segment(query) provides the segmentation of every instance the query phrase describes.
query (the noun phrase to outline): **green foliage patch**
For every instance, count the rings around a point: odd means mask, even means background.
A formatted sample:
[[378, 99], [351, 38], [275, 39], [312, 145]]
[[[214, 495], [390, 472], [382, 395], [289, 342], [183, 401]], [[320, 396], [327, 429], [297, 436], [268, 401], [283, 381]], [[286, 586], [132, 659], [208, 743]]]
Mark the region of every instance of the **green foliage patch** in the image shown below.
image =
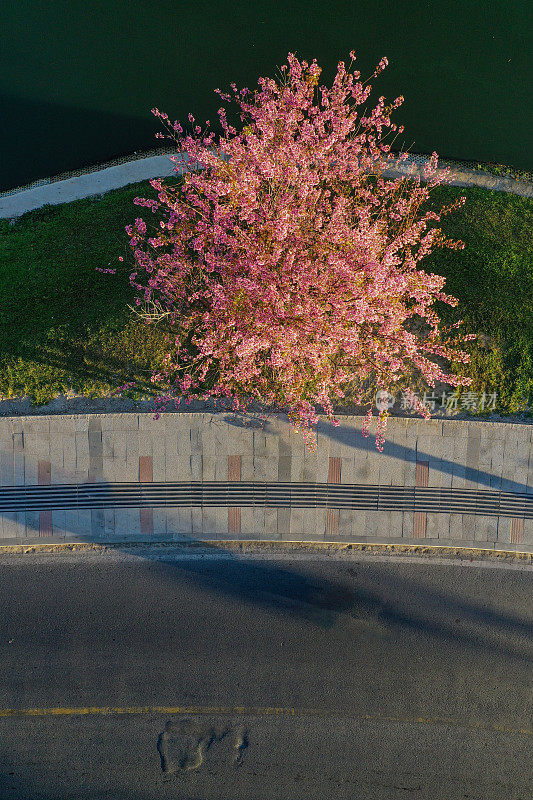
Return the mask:
[[474, 187], [466, 189], [444, 186], [434, 188], [426, 207], [438, 208], [465, 194], [467, 201], [461, 209], [443, 218], [440, 224], [448, 237], [465, 241], [465, 249], [457, 251], [437, 249], [423, 263], [424, 269], [447, 277], [444, 291], [460, 299], [456, 309], [439, 302], [437, 309], [444, 323], [464, 319], [464, 331], [481, 334], [480, 339], [467, 343], [463, 348], [471, 354], [471, 363], [454, 365], [454, 372], [473, 377], [472, 392], [497, 392], [499, 414], [513, 414], [523, 410], [528, 403], [533, 405], [533, 201], [529, 198]]

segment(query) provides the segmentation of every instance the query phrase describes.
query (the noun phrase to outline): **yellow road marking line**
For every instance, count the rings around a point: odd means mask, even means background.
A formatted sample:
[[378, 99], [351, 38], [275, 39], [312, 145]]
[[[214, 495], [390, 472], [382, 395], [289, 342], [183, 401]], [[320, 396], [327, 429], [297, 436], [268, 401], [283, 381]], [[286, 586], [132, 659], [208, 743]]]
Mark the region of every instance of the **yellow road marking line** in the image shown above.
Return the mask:
[[430, 718], [373, 714], [360, 715], [347, 712], [340, 712], [323, 709], [280, 707], [257, 707], [193, 706], [189, 707], [173, 706], [133, 706], [131, 707], [63, 707], [16, 709], [0, 709], [0, 718], [55, 716], [92, 716], [157, 714], [172, 715], [214, 715], [237, 716], [285, 716], [300, 717], [313, 716], [317, 717], [354, 718], [363, 721], [379, 721], [397, 723], [422, 724], [440, 724], [510, 733], [516, 733], [532, 736], [533, 730], [479, 722], [462, 722], [449, 718]]

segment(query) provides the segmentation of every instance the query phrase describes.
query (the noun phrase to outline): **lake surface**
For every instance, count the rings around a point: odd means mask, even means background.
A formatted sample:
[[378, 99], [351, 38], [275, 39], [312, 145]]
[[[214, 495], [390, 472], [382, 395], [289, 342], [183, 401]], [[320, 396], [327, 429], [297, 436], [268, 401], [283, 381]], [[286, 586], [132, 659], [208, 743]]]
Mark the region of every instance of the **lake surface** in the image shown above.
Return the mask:
[[275, 78], [289, 51], [310, 62], [315, 58], [323, 69], [319, 84], [331, 86], [339, 60], [350, 63], [349, 51], [355, 49], [362, 81], [368, 78], [383, 55], [389, 59], [389, 67], [372, 81], [369, 111], [383, 94], [390, 103], [401, 93], [406, 99], [391, 119], [406, 129], [392, 147], [418, 153], [437, 151], [440, 157], [503, 163], [522, 170], [532, 170], [531, 34], [533, 27], [533, 4], [524, 0], [445, 0], [441, 2], [362, 0], [319, 2], [208, 2], [200, 0], [190, 4], [163, 0], [54, 0], [18, 0], [3, 9], [0, 53], [1, 106], [0, 151], [0, 191], [123, 156], [173, 144], [169, 139], [155, 139], [155, 132], [168, 133], [150, 111], [154, 106], [189, 129], [188, 114], [219, 132], [217, 109], [226, 105], [230, 123], [238, 118], [213, 90], [230, 91], [229, 84], [256, 89], [258, 76]]

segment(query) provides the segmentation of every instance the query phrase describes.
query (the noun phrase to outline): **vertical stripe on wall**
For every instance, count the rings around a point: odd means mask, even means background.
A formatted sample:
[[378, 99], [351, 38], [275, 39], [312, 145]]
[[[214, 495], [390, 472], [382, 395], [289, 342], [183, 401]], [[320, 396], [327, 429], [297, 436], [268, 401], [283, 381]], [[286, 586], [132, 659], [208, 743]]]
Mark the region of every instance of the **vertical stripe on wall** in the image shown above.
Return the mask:
[[[153, 481], [153, 456], [139, 456], [139, 483], [146, 483]], [[140, 528], [141, 534], [145, 534], [152, 535], [154, 531], [153, 528], [153, 508], [139, 508], [140, 520]]]
[[[241, 481], [241, 471], [242, 459], [241, 455], [228, 455], [228, 481]], [[235, 534], [241, 534], [241, 509], [238, 507], [228, 507], [228, 533]]]
[[512, 518], [511, 523], [510, 543], [519, 544], [523, 542], [523, 518]]
[[[88, 424], [89, 463], [88, 482], [99, 482], [103, 481], [103, 448], [101, 419], [95, 415], [89, 415]], [[97, 522], [93, 509], [91, 513], [92, 518], [91, 527], [93, 531], [93, 522], [96, 526]]]
[[429, 467], [429, 461], [416, 461], [416, 486], [424, 487], [428, 487]]
[[[326, 519], [325, 532], [326, 536], [336, 535], [338, 531], [339, 519], [339, 513], [338, 509], [326, 508]], [[341, 457], [329, 457], [328, 478], [328, 483], [339, 484], [341, 483]]]
[[328, 479], [328, 483], [332, 483], [337, 484], [341, 483], [341, 457], [330, 457], [329, 460]]
[[[429, 461], [416, 461], [416, 487], [428, 487], [429, 467]], [[427, 523], [426, 512], [414, 512], [414, 538], [425, 538], [426, 534], [426, 525]]]
[[[98, 415], [91, 414], [88, 418], [88, 435], [89, 457], [88, 482], [95, 483], [104, 482], [103, 463], [103, 453], [102, 420]], [[91, 525], [91, 539], [96, 540], [102, 538], [105, 532], [105, 513], [103, 508], [90, 509]]]
[[[42, 537], [52, 536], [52, 510], [39, 511], [39, 536]], [[51, 462], [46, 460], [38, 460], [38, 485], [51, 485]]]

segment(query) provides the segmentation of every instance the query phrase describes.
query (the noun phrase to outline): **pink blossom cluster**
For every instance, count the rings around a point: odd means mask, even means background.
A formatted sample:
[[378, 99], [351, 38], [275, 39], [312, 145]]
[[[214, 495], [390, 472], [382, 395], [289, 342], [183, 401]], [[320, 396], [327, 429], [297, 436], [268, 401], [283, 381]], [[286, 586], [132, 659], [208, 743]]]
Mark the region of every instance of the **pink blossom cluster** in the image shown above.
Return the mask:
[[[213, 150], [214, 132], [200, 139], [183, 133], [183, 128], [175, 121], [172, 136], [194, 165], [204, 168], [188, 171], [181, 187], [171, 188], [153, 179], [159, 202], [136, 197], [134, 202], [155, 212], [162, 206], [168, 217], [147, 239], [147, 224], [140, 218], [126, 228], [136, 265], [129, 282], [143, 293], [145, 303], [154, 303], [153, 293], [160, 292], [159, 308], [180, 331], [164, 360], [165, 370], [152, 376], [152, 383], [163, 378], [173, 389], [155, 402], [164, 404], [174, 392], [184, 395], [188, 405], [193, 397], [233, 397], [234, 411], [254, 400], [288, 408], [290, 419], [312, 450], [316, 445], [309, 426], [317, 422], [315, 406], [320, 403], [335, 426], [331, 398], [345, 398], [343, 387], [372, 378], [377, 388], [387, 390], [415, 369], [434, 388], [436, 379], [454, 386], [471, 384], [471, 379], [443, 373], [430, 355], [468, 363], [469, 354], [443, 345], [433, 304], [436, 299], [457, 306], [457, 299], [441, 292], [446, 278], [417, 269], [417, 263], [439, 245], [461, 249], [465, 244], [445, 239], [440, 230], [427, 225], [465, 202], [466, 197], [446, 209], [417, 217], [419, 206], [429, 197], [429, 190], [448, 176], [436, 176], [437, 156], [434, 152], [424, 171], [427, 186], [420, 186], [420, 179], [386, 181], [380, 176], [391, 160], [390, 145], [382, 145], [382, 130], [403, 131], [390, 121], [390, 113], [404, 101], [402, 96], [386, 107], [383, 96], [369, 115], [358, 117], [357, 107], [366, 102], [370, 92], [341, 61], [331, 90], [319, 86], [320, 100], [314, 101], [321, 68], [289, 54], [282, 84], [260, 77], [258, 92], [232, 86], [234, 97], [216, 90], [225, 101], [235, 100], [241, 107], [240, 120], [247, 123], [240, 133], [228, 124], [224, 107], [218, 111], [225, 134]], [[405, 323], [416, 314], [428, 322], [432, 332], [424, 338], [407, 330]], [[388, 412], [381, 412], [375, 444], [381, 451]], [[146, 270], [149, 277], [145, 287], [135, 281], [138, 270]], [[362, 430], [367, 435], [372, 413], [370, 407]], [[381, 72], [389, 63], [383, 57], [374, 74]], [[151, 111], [166, 123], [168, 116], [155, 108]], [[158, 318], [146, 312], [146, 323]], [[190, 355], [190, 344], [199, 352]]]

